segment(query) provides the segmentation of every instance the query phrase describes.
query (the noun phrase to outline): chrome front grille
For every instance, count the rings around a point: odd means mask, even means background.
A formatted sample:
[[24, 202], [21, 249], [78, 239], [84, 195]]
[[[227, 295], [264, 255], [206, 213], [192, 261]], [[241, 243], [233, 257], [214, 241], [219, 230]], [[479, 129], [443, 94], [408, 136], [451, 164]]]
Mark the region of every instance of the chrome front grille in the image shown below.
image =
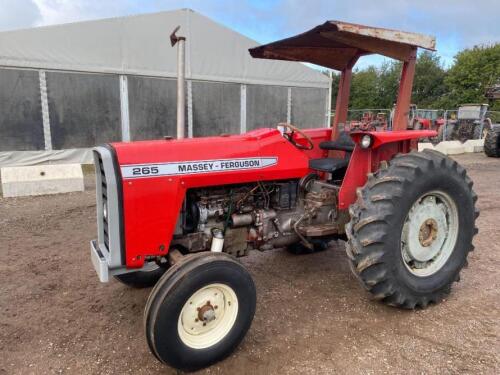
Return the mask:
[[109, 232], [108, 219], [104, 213], [104, 208], [107, 204], [107, 189], [106, 176], [103, 163], [102, 158], [100, 154], [96, 152], [97, 156], [98, 164], [98, 170], [100, 174], [101, 186], [101, 200], [97, 202], [99, 203], [103, 210], [103, 215], [102, 219], [103, 225], [103, 239], [107, 249], [109, 249]]
[[94, 159], [96, 174], [96, 195], [98, 238], [97, 243], [108, 263], [110, 268], [123, 266], [123, 250], [121, 194], [121, 187], [117, 164], [113, 149], [109, 146], [94, 148]]

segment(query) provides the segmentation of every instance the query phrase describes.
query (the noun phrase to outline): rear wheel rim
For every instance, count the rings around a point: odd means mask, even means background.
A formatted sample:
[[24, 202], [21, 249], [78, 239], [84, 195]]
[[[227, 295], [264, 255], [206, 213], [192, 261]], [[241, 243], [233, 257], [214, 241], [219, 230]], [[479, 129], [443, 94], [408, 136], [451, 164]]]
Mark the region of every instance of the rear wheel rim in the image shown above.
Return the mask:
[[214, 283], [206, 286], [198, 290], [188, 299], [180, 313], [178, 320], [178, 331], [179, 337], [183, 343], [189, 347], [196, 349], [204, 349], [212, 346], [224, 339], [234, 326], [238, 313], [238, 299], [233, 289], [227, 285], [218, 283]]
[[456, 203], [449, 195], [441, 191], [433, 191], [423, 195], [412, 205], [403, 225], [401, 240], [401, 253], [404, 265], [409, 272], [418, 277], [427, 277], [436, 274], [446, 263], [452, 254], [456, 244], [458, 235], [458, 211]]

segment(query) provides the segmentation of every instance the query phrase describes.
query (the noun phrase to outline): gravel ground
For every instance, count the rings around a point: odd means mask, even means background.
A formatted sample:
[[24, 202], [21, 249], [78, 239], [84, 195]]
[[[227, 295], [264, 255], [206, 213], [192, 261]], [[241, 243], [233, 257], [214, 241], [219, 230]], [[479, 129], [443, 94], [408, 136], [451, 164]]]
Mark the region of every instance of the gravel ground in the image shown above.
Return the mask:
[[[475, 240], [476, 250], [469, 256], [469, 267], [463, 271], [461, 283], [455, 284], [450, 297], [439, 305], [411, 312], [387, 307], [370, 300], [348, 269], [342, 241], [324, 252], [312, 255], [294, 256], [280, 250], [262, 253], [254, 252], [242, 260], [254, 277], [258, 292], [258, 303], [254, 322], [245, 340], [230, 358], [199, 373], [206, 374], [280, 373], [284, 374], [319, 373], [369, 374], [374, 373], [439, 373], [500, 374], [500, 160], [476, 154], [457, 157], [474, 180], [481, 214], [478, 220], [479, 234]], [[0, 374], [170, 374], [176, 372], [157, 362], [147, 347], [143, 331], [142, 312], [149, 290], [132, 290], [115, 281], [100, 284], [89, 260], [89, 242], [96, 234], [93, 175], [86, 178], [86, 192], [52, 196], [0, 199], [0, 255], [4, 260], [0, 267]]]

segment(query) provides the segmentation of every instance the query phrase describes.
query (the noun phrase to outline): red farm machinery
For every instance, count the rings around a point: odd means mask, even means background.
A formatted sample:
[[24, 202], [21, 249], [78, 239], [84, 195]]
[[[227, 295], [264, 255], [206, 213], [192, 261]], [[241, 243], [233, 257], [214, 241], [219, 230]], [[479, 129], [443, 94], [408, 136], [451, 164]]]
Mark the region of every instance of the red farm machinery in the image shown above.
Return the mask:
[[[251, 49], [250, 54], [255, 58], [306, 62], [341, 71], [333, 128], [301, 130], [291, 124], [281, 124], [276, 128], [264, 128], [237, 135], [185, 139], [114, 143], [95, 148], [98, 236], [91, 244], [91, 258], [100, 280], [105, 282], [114, 277], [128, 285], [137, 287], [154, 286], [145, 307], [144, 326], [148, 345], [158, 360], [177, 369], [193, 370], [205, 367], [226, 357], [237, 347], [250, 327], [256, 307], [256, 289], [250, 274], [237, 258], [253, 250], [285, 248], [294, 253], [323, 251], [330, 240], [345, 240], [347, 259], [354, 274], [373, 297], [385, 304], [407, 309], [423, 308], [444, 299], [466, 263], [476, 233], [477, 197], [465, 169], [452, 159], [433, 151], [416, 152], [417, 139], [437, 136], [433, 130], [407, 130], [417, 47], [434, 50], [435, 39], [423, 35], [334, 21], [329, 21], [301, 34]], [[402, 61], [403, 65], [392, 131], [380, 131], [369, 129], [346, 132], [351, 73], [358, 58], [370, 54], [379, 54]]]

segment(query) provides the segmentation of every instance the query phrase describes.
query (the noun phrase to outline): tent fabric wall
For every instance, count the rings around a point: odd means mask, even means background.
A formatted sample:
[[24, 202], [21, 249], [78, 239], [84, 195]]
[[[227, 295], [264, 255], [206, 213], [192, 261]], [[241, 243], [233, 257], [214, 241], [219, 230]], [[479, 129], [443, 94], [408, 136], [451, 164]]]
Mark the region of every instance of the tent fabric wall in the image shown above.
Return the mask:
[[274, 86], [252, 85], [247, 85], [246, 94], [247, 106], [246, 110], [247, 120], [247, 130], [252, 130], [261, 127], [274, 127], [278, 122], [287, 122], [287, 111], [288, 91], [288, 87]]
[[327, 90], [314, 88], [306, 88], [292, 87], [291, 108], [291, 113], [292, 123], [300, 128], [311, 128], [324, 127], [327, 122]]
[[129, 76], [128, 83], [130, 126], [131, 140], [141, 140], [162, 138], [164, 136], [175, 136], [176, 132], [176, 81], [174, 80], [145, 77]]
[[[50, 154], [51, 150], [26, 154], [26, 159], [16, 152], [32, 150], [44, 150], [44, 140], [40, 96], [39, 72], [34, 70], [0, 69], [0, 120], [0, 165], [24, 165], [56, 160], [62, 162], [66, 156], [69, 161], [82, 160], [81, 153], [86, 154], [83, 148], [121, 140], [120, 90], [119, 75], [59, 72], [49, 71], [45, 73], [47, 88], [51, 138], [54, 155]], [[241, 93], [242, 85], [230, 83], [199, 81], [191, 81], [192, 101], [193, 136], [206, 136], [240, 132], [241, 114], [246, 115], [246, 131], [261, 127], [270, 127], [287, 120], [288, 92], [291, 91], [291, 122], [300, 127], [325, 127], [326, 102], [328, 91], [324, 89], [258, 85], [246, 85], [246, 109], [242, 109]], [[176, 80], [137, 76], [128, 76], [128, 97], [131, 140], [157, 139], [166, 136], [175, 136], [176, 126]], [[73, 152], [61, 153], [60, 150], [72, 150], [76, 148], [81, 149], [80, 155]]]
[[196, 137], [202, 136], [219, 135], [225, 133], [230, 133], [235, 134], [240, 133], [240, 116], [241, 106], [240, 85], [235, 84], [208, 82], [195, 82], [192, 83], [193, 97], [193, 135]]
[[0, 152], [0, 167], [9, 166], [27, 166], [45, 164], [92, 164], [94, 159], [93, 160], [92, 148], [80, 148], [76, 149], [55, 150], [33, 151], [10, 151]]
[[92, 147], [98, 144], [121, 140], [119, 81], [118, 76], [112, 75], [84, 74], [52, 72], [46, 72], [51, 133], [53, 148], [57, 150], [81, 147]]
[[4, 151], [17, 150], [21, 151], [34, 150], [44, 150], [43, 126], [40, 91], [39, 76], [37, 71], [8, 69], [0, 69], [0, 151]]

